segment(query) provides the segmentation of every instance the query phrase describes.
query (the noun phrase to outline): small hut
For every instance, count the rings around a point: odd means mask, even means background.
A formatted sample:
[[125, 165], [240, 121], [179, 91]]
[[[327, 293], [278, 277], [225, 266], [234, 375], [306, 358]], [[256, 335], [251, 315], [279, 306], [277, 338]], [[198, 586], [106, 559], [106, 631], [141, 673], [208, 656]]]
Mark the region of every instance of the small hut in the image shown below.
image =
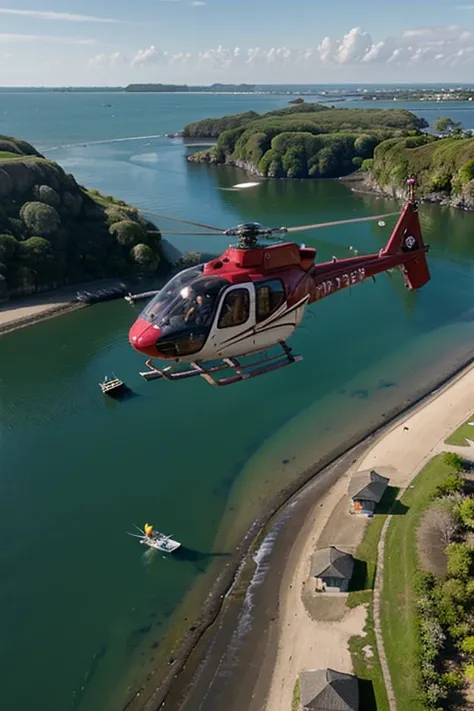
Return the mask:
[[301, 672], [299, 676], [300, 686], [300, 711], [359, 711], [359, 691], [358, 680], [354, 675], [340, 672], [328, 668]]
[[315, 580], [315, 586], [317, 591], [323, 592], [346, 592], [354, 569], [354, 559], [351, 555], [332, 546], [327, 548], [316, 550], [312, 560], [311, 575]]
[[372, 514], [376, 506], [381, 500], [390, 480], [380, 475], [375, 470], [366, 470], [364, 471], [356, 472], [352, 477], [349, 487], [349, 495], [351, 499], [351, 511], [360, 514]]

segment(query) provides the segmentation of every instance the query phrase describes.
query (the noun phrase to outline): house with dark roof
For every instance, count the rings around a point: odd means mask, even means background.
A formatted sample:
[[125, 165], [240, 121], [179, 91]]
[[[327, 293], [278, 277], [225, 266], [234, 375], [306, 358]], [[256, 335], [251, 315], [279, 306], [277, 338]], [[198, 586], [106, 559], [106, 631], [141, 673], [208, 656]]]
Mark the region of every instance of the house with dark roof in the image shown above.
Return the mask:
[[311, 570], [311, 576], [315, 581], [315, 589], [320, 592], [346, 592], [354, 569], [354, 559], [351, 555], [332, 546], [327, 548], [316, 550], [313, 556]]
[[374, 512], [376, 506], [381, 500], [390, 480], [380, 475], [375, 470], [367, 470], [356, 472], [352, 477], [349, 486], [349, 494], [351, 501], [351, 512], [363, 514], [369, 514]]
[[327, 668], [302, 672], [299, 676], [300, 688], [300, 711], [359, 711], [359, 689], [358, 680], [354, 675], [340, 672]]

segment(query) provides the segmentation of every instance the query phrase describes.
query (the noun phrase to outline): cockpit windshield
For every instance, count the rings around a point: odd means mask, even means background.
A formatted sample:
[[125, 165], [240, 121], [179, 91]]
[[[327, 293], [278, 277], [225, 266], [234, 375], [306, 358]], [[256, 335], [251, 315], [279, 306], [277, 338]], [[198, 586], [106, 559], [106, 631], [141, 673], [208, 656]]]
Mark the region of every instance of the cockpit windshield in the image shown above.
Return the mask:
[[164, 330], [195, 326], [205, 327], [210, 325], [216, 309], [218, 297], [223, 287], [227, 286], [228, 282], [218, 277], [202, 275], [203, 269], [202, 265], [198, 267], [193, 267], [177, 274], [152, 300], [141, 313], [143, 318]]

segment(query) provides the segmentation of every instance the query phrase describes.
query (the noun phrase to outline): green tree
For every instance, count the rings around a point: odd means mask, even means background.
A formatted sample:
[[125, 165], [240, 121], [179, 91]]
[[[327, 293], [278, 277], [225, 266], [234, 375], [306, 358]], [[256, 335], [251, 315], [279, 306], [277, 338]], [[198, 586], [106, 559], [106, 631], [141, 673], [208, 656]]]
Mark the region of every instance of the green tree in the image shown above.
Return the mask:
[[14, 257], [17, 251], [18, 243], [16, 239], [12, 235], [6, 234], [0, 234], [0, 261], [8, 264]]
[[474, 655], [474, 636], [470, 635], [470, 636], [465, 637], [461, 644], [461, 650], [467, 654]]
[[459, 515], [463, 523], [467, 528], [474, 529], [474, 499], [470, 498], [465, 498], [462, 502], [459, 507]]
[[130, 248], [146, 240], [146, 235], [142, 227], [138, 224], [130, 220], [122, 220], [111, 225], [109, 229], [110, 234], [116, 237], [117, 241], [121, 246]]
[[139, 243], [132, 248], [131, 255], [133, 259], [140, 267], [144, 271], [150, 272], [156, 270], [158, 263], [158, 257], [154, 254], [152, 250], [147, 244]]
[[469, 576], [472, 560], [472, 552], [469, 546], [465, 543], [452, 543], [446, 547], [447, 559], [448, 557], [447, 566], [448, 574], [454, 578], [465, 579]]
[[469, 159], [462, 167], [459, 171], [459, 178], [462, 185], [467, 183], [474, 179], [474, 159]]
[[449, 452], [445, 452], [443, 456], [444, 463], [449, 466], [453, 468], [457, 472], [461, 472], [464, 468], [464, 461], [462, 457], [457, 454]]
[[27, 202], [22, 207], [20, 211], [20, 217], [25, 224], [30, 234], [46, 237], [57, 231], [60, 225], [60, 218], [55, 208], [40, 202]]
[[319, 174], [323, 177], [331, 177], [335, 175], [338, 171], [339, 163], [337, 156], [334, 150], [329, 147], [325, 147], [319, 152], [318, 157], [318, 166]]
[[457, 473], [452, 473], [447, 476], [443, 482], [436, 487], [434, 494], [435, 497], [441, 497], [453, 494], [462, 491], [464, 484], [463, 478]]
[[436, 132], [444, 134], [448, 133], [461, 126], [461, 122], [455, 122], [452, 118], [448, 117], [439, 117], [435, 122], [433, 127]]
[[357, 155], [364, 159], [368, 159], [372, 158], [374, 150], [376, 146], [380, 141], [376, 136], [367, 134], [363, 134], [356, 139], [354, 144], [354, 148], [357, 153]]

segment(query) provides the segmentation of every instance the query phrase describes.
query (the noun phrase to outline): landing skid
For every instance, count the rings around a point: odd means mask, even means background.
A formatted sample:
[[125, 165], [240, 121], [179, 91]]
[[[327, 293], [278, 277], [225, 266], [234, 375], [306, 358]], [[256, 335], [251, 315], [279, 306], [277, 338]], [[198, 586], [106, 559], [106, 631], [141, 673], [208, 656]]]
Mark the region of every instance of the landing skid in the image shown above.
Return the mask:
[[[205, 367], [203, 363], [191, 362], [192, 369], [172, 372], [172, 366], [161, 369], [155, 367], [150, 359], [145, 362], [149, 370], [139, 373], [146, 380], [151, 380], [162, 378], [169, 380], [179, 380], [196, 376], [201, 376], [210, 384], [216, 386], [228, 385], [267, 373], [303, 360], [301, 356], [292, 354], [291, 348], [283, 341], [279, 343], [284, 352], [269, 358], [264, 358], [256, 362], [246, 365], [242, 365], [237, 358], [224, 358], [219, 365]], [[226, 378], [216, 379], [213, 374], [226, 369], [231, 369], [235, 371], [235, 375]]]

